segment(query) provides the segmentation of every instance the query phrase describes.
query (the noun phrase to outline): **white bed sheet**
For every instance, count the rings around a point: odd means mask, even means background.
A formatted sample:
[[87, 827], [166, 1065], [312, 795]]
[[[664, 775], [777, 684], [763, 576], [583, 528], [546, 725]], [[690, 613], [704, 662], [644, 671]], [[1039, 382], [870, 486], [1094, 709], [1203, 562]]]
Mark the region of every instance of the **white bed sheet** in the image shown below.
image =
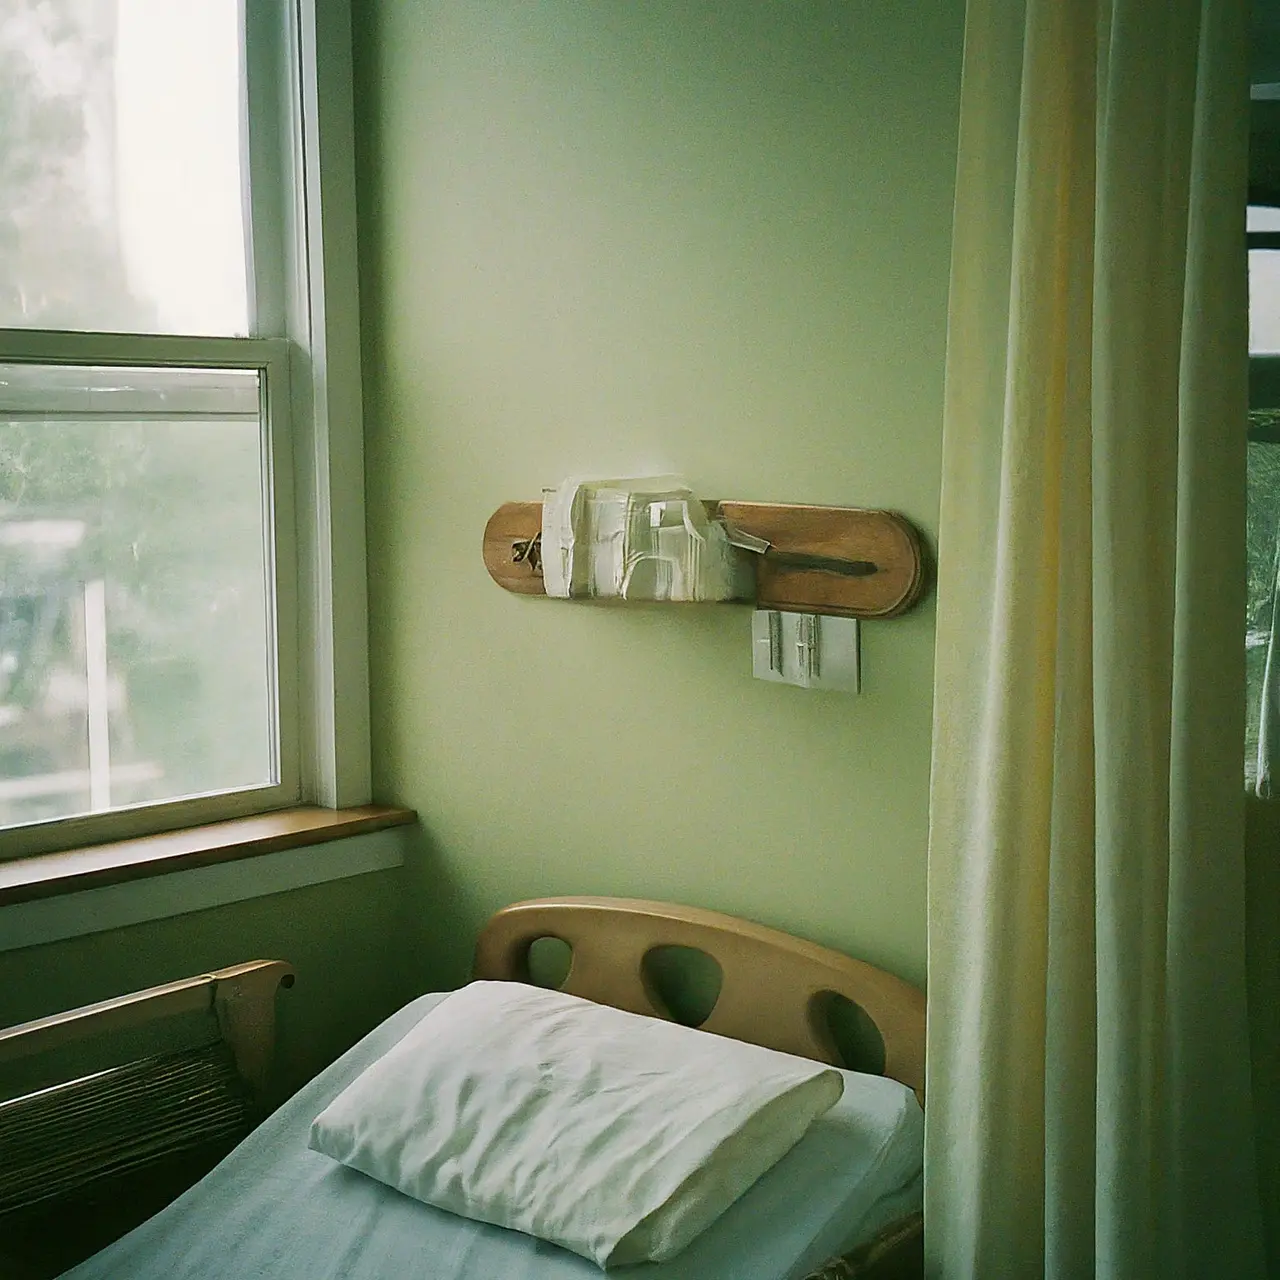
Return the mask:
[[[68, 1273], [75, 1280], [489, 1280], [599, 1280], [602, 1272], [586, 1259], [519, 1233], [470, 1221], [425, 1205], [307, 1148], [310, 1122], [353, 1078], [397, 1041], [444, 997], [435, 994], [421, 997], [384, 1022], [271, 1116], [200, 1182], [151, 1220]], [[642, 1264], [609, 1272], [635, 1280], [792, 1280], [919, 1206], [924, 1118], [912, 1094], [894, 1082], [846, 1073], [845, 1097], [813, 1125], [801, 1142], [684, 1252], [665, 1264]]]

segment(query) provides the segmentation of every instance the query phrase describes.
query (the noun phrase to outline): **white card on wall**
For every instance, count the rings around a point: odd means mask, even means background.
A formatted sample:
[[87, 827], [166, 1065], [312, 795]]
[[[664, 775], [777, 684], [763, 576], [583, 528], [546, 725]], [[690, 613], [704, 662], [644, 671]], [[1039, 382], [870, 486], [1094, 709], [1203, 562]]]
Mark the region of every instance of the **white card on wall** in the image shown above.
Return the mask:
[[804, 688], [859, 693], [860, 687], [859, 623], [857, 619], [771, 610], [756, 610], [753, 615], [752, 636], [753, 674], [758, 678], [791, 684]]

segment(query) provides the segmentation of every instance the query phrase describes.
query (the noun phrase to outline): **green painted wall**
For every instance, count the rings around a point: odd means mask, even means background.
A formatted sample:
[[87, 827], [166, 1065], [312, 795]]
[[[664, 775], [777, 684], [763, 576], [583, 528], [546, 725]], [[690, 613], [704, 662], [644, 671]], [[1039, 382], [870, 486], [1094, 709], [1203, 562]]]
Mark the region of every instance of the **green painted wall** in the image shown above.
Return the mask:
[[932, 535], [937, 516], [945, 320], [963, 0], [711, 4], [366, 0], [357, 7], [357, 88], [376, 792], [418, 808], [426, 831], [414, 861], [425, 983], [461, 978], [476, 925], [498, 904], [527, 895], [594, 892], [669, 898], [744, 914], [853, 951], [922, 982], [933, 622], [931, 601], [905, 619], [864, 627], [864, 696], [815, 695], [751, 680], [747, 607], [601, 607], [514, 598], [490, 583], [479, 558], [488, 514], [505, 499], [530, 499], [565, 476], [681, 472], [703, 495], [899, 508]]

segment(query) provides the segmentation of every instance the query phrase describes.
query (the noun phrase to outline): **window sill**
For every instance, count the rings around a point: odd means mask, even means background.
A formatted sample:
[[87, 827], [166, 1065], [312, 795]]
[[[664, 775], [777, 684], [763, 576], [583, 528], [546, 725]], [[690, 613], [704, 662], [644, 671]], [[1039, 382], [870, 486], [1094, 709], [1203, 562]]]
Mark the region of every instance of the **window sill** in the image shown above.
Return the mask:
[[339, 810], [306, 807], [233, 820], [158, 835], [0, 863], [0, 951], [118, 927], [402, 865], [405, 828], [417, 819], [410, 809], [371, 805]]
[[53, 854], [36, 855], [0, 864], [0, 907], [177, 871], [218, 864], [307, 845], [318, 844], [415, 822], [414, 811], [391, 806], [370, 805], [340, 810], [302, 807]]

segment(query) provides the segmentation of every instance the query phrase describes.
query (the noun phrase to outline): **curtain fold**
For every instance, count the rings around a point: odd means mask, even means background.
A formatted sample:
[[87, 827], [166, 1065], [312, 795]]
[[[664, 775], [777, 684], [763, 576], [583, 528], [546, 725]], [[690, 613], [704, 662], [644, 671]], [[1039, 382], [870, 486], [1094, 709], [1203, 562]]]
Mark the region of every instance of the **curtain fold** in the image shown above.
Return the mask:
[[970, 0], [963, 72], [945, 406], [929, 884], [929, 1067], [926, 1151], [926, 1237], [931, 1276], [1251, 1277], [1263, 1275], [1252, 1136], [1243, 953], [1243, 659], [1246, 360], [1247, 5], [1239, 0]]

